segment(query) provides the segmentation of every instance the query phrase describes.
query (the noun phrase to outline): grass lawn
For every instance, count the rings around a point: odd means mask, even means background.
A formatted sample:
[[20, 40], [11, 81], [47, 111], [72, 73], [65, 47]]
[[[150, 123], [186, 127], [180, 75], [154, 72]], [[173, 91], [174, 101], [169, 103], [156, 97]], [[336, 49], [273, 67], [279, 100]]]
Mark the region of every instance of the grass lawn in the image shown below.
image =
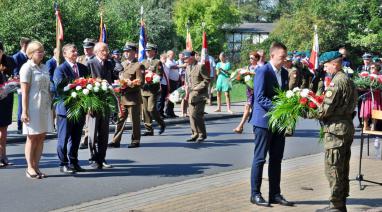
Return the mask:
[[[232, 89], [230, 92], [231, 100], [231, 102], [242, 102], [247, 100], [246, 91], [246, 85], [242, 84], [241, 84], [235, 83], [237, 84], [233, 84]], [[222, 104], [225, 104], [225, 96], [223, 92], [222, 95]], [[214, 92], [214, 97], [216, 97], [216, 92]], [[216, 103], [216, 100], [215, 101]]]
[[18, 95], [19, 94], [15, 93], [14, 94], [13, 108], [12, 121], [17, 121], [17, 117], [18, 103]]

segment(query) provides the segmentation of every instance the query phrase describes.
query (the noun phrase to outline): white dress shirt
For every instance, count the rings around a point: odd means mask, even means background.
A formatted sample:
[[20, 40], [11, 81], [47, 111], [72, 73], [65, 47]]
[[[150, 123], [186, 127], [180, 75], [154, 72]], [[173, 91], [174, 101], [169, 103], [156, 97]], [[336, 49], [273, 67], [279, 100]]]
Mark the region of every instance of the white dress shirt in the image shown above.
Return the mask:
[[281, 74], [281, 69], [279, 70], [270, 62], [271, 65], [273, 70], [275, 73], [279, 86], [281, 87], [282, 83]]

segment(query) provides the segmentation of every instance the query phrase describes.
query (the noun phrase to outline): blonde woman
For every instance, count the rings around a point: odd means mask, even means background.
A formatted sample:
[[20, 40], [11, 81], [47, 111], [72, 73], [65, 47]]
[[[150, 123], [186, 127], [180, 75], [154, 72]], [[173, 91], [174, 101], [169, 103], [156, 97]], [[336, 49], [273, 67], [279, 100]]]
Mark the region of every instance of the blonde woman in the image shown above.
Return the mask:
[[22, 95], [22, 111], [21, 120], [23, 123], [23, 134], [27, 134], [27, 139], [25, 147], [25, 155], [27, 163], [26, 176], [32, 179], [41, 179], [47, 176], [39, 170], [39, 163], [43, 149], [43, 144], [47, 132], [53, 132], [53, 120], [51, 110], [51, 96], [49, 91], [50, 85], [50, 79], [49, 72], [45, 65], [42, 62], [44, 55], [44, 50], [43, 46], [40, 42], [34, 41], [28, 45], [26, 52], [29, 59], [22, 67], [20, 71], [20, 79]]

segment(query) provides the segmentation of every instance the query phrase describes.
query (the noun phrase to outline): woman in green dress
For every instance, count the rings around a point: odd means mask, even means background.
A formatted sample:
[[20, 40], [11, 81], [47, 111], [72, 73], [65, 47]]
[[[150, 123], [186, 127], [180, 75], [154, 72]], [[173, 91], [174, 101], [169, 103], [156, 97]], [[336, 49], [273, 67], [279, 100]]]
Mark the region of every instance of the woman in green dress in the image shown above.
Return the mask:
[[218, 62], [216, 66], [217, 80], [216, 84], [217, 98], [217, 108], [214, 112], [221, 112], [221, 93], [224, 92], [226, 98], [227, 112], [232, 114], [230, 102], [230, 93], [229, 93], [232, 88], [231, 83], [229, 79], [231, 70], [231, 64], [226, 59], [225, 53], [223, 51], [219, 56], [220, 62]]

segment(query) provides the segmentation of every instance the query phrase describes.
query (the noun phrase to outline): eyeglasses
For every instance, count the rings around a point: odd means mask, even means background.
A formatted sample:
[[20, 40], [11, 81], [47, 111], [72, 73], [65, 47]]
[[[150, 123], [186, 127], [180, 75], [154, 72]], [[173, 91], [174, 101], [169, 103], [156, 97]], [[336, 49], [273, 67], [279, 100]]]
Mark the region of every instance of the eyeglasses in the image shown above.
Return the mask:
[[258, 60], [254, 57], [250, 57], [250, 60]]
[[376, 69], [376, 67], [374, 66], [369, 67], [372, 69]]

